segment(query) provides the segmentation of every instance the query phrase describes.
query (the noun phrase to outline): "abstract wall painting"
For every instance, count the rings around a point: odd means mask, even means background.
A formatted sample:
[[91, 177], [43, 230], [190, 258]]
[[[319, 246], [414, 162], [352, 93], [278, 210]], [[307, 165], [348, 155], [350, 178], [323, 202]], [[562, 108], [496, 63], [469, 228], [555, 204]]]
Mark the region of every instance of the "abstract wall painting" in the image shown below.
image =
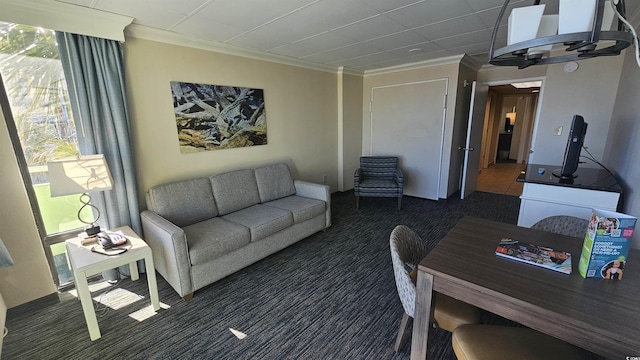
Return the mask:
[[200, 84], [172, 81], [171, 88], [180, 148], [181, 153], [187, 153], [243, 147], [267, 144], [267, 133], [264, 94], [262, 89], [217, 85]]

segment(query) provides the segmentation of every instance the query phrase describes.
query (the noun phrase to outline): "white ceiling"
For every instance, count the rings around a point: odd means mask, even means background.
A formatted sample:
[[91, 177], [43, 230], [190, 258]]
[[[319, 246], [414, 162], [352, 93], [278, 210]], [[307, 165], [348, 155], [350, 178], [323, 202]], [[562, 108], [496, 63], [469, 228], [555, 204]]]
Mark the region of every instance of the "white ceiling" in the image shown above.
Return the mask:
[[[163, 30], [203, 41], [222, 44], [258, 54], [291, 58], [295, 60], [332, 68], [343, 67], [357, 71], [372, 70], [456, 55], [468, 54], [481, 63], [486, 63], [491, 35], [504, 0], [55, 0], [62, 2], [133, 17], [135, 26]], [[510, 9], [508, 9], [499, 28], [497, 46], [504, 46], [506, 42], [506, 25]], [[541, 0], [546, 6], [545, 13], [558, 13], [558, 0]], [[510, 7], [533, 4], [531, 0], [511, 0]], [[638, 7], [638, 1], [627, 1], [627, 15]]]

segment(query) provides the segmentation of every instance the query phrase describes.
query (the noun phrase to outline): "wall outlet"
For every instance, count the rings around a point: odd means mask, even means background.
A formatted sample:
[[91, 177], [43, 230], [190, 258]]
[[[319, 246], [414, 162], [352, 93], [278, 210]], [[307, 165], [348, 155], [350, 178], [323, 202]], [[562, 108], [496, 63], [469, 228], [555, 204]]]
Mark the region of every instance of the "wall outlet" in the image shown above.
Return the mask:
[[555, 128], [554, 135], [556, 136], [560, 136], [562, 135], [563, 127], [564, 126], [559, 126]]
[[326, 174], [322, 176], [322, 181], [325, 185], [327, 182], [327, 176]]

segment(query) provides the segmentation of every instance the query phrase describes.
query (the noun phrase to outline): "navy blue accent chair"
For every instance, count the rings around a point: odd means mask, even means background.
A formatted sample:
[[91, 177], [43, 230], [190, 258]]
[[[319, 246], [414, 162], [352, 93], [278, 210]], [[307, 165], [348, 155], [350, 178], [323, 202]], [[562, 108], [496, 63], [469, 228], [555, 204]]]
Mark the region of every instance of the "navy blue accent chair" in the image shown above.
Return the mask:
[[398, 158], [390, 156], [365, 156], [360, 158], [360, 168], [356, 169], [354, 176], [354, 191], [356, 198], [356, 208], [359, 208], [359, 201], [360, 197], [394, 197], [398, 198], [398, 209], [401, 210], [401, 200], [403, 195], [404, 181], [404, 177], [402, 172], [398, 167]]

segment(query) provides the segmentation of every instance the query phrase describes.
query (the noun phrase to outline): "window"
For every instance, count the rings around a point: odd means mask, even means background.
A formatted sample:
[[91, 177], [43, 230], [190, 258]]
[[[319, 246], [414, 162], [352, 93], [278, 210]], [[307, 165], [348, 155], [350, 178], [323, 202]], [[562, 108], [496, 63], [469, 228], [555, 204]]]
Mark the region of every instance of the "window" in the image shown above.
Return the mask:
[[[81, 206], [78, 195], [51, 197], [47, 169], [47, 160], [72, 157], [78, 154], [77, 135], [69, 101], [69, 96], [59, 55], [54, 31], [17, 24], [0, 22], [0, 70], [8, 98], [14, 124], [8, 127], [13, 142], [19, 142], [23, 157], [18, 162], [27, 166], [21, 166], [36, 218], [54, 280], [59, 287], [70, 283], [73, 279], [66, 260], [64, 240], [81, 229], [83, 225], [78, 219], [78, 212]], [[83, 219], [91, 219], [93, 215], [88, 207], [82, 214]]]

